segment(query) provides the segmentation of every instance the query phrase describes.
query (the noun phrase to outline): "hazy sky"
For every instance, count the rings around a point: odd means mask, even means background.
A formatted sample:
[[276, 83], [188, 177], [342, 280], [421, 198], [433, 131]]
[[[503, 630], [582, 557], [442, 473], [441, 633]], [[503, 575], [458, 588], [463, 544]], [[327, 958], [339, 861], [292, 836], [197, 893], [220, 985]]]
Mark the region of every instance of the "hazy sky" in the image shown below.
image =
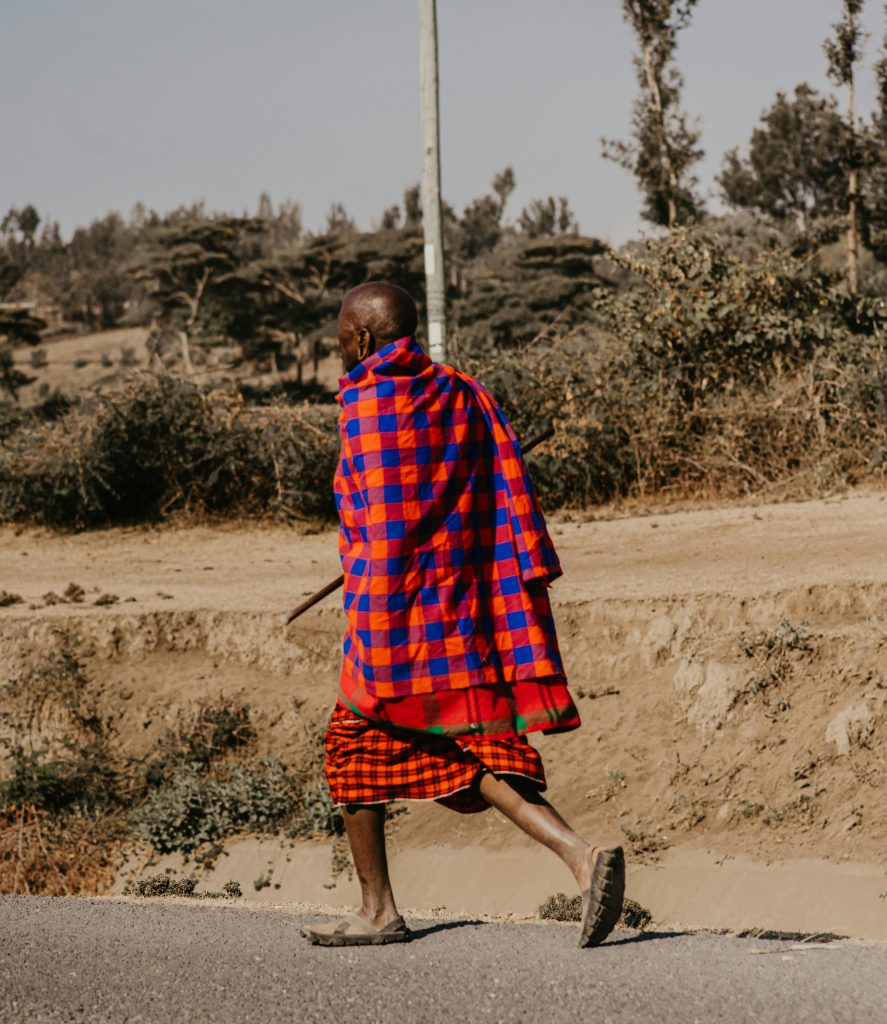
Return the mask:
[[[4, 142], [0, 173], [0, 211], [29, 202], [60, 222], [64, 233], [113, 208], [127, 213], [137, 200], [161, 211], [202, 198], [214, 209], [254, 210], [261, 191], [300, 202], [307, 227], [320, 228], [331, 201], [341, 201], [364, 227], [419, 179], [418, 12], [413, 0], [0, 0], [0, 89]], [[493, 173], [513, 164], [519, 184], [508, 211], [514, 216], [532, 196], [568, 195], [584, 232], [620, 242], [640, 229], [639, 200], [629, 174], [600, 156], [600, 136], [624, 137], [636, 88], [631, 61], [634, 40], [621, 18], [621, 0], [438, 0], [441, 80], [442, 169], [444, 196], [457, 208], [487, 190]], [[685, 107], [701, 119], [706, 156], [700, 177], [710, 193], [725, 150], [744, 141], [777, 90], [790, 90], [802, 80], [827, 88], [821, 42], [840, 13], [841, 0], [700, 0], [692, 27], [680, 37], [679, 62], [686, 81]], [[884, 33], [882, 3], [867, 0], [868, 65]], [[875, 90], [868, 68], [861, 86], [861, 107], [870, 104]]]

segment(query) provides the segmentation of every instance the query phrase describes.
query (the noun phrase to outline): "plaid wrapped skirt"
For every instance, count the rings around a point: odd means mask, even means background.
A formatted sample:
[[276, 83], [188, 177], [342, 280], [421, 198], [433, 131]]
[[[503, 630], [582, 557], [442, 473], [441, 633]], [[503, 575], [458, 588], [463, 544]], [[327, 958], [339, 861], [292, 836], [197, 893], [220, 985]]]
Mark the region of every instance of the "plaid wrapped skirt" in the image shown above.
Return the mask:
[[520, 735], [494, 739], [481, 736], [457, 737], [424, 733], [368, 721], [339, 703], [335, 707], [325, 738], [326, 753], [325, 770], [333, 801], [338, 804], [370, 804], [401, 800], [433, 800], [461, 813], [476, 813], [490, 807], [478, 791], [479, 779], [487, 770], [496, 775], [517, 775], [529, 780], [543, 790], [546, 786], [543, 764], [539, 752]]

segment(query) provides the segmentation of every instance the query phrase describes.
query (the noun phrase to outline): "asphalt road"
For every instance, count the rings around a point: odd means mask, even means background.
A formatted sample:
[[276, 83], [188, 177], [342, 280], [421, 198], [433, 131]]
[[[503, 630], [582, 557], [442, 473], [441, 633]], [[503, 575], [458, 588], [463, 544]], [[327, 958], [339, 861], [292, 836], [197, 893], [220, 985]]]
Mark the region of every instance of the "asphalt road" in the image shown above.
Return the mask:
[[445, 921], [412, 922], [417, 939], [405, 945], [356, 949], [314, 948], [299, 937], [299, 925], [317, 918], [212, 905], [144, 904], [103, 900], [0, 896], [0, 1020], [17, 1024], [46, 1021], [164, 1022], [263, 1022], [376, 1022], [380, 1024], [497, 1021], [663, 1024], [771, 1022], [775, 1024], [883, 1024], [887, 1019], [887, 948], [847, 944], [835, 949], [787, 950], [791, 943], [698, 934], [645, 934], [619, 931], [598, 950], [579, 951], [574, 927]]

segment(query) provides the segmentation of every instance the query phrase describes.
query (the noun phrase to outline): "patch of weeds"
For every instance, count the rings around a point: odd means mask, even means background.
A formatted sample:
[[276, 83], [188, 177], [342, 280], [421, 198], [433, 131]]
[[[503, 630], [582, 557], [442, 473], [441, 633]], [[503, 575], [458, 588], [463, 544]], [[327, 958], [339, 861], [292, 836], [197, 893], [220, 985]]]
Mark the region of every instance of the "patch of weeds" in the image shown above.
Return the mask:
[[103, 747], [99, 742], [79, 747], [67, 740], [71, 756], [50, 758], [45, 750], [27, 751], [20, 745], [13, 746], [9, 753], [10, 768], [8, 776], [0, 781], [0, 807], [31, 807], [55, 813], [75, 808], [90, 810], [115, 802], [119, 775], [110, 765]]
[[633, 829], [623, 824], [620, 828], [631, 846], [632, 852], [638, 855], [662, 852], [668, 845], [668, 838], [664, 835], [652, 835], [640, 827]]
[[623, 909], [618, 926], [643, 931], [652, 923], [652, 913], [640, 904], [633, 900], [627, 898], [624, 900]]
[[258, 892], [265, 888], [271, 887], [271, 871], [261, 873], [253, 882], [254, 889]]
[[776, 807], [770, 807], [765, 815], [762, 819], [763, 824], [770, 826], [778, 825], [782, 823], [783, 819], [783, 815]]
[[193, 719], [179, 724], [155, 741], [156, 755], [149, 761], [145, 770], [145, 780], [151, 786], [160, 786], [181, 766], [195, 766], [203, 772], [216, 760], [226, 754], [244, 748], [254, 740], [256, 735], [250, 723], [248, 706], [220, 698], [218, 703], [200, 707]]
[[674, 829], [690, 830], [703, 821], [706, 816], [705, 803], [690, 796], [685, 793], [680, 793], [670, 808], [670, 812], [678, 816], [671, 826]]
[[184, 765], [159, 787], [150, 792], [146, 800], [130, 817], [134, 833], [162, 853], [177, 851], [189, 852], [233, 834], [249, 831], [266, 832], [282, 826], [292, 817], [297, 805], [294, 785], [278, 761], [262, 758], [257, 769], [234, 765], [221, 778], [206, 778], [194, 763]]
[[353, 877], [353, 863], [350, 852], [350, 847], [347, 839], [341, 836], [337, 836], [333, 841], [331, 855], [331, 873], [333, 878], [337, 878], [345, 871], [349, 880]]
[[[735, 696], [734, 705], [743, 698], [747, 700], [763, 694], [784, 682], [790, 674], [795, 657], [799, 654], [810, 654], [814, 650], [808, 621], [804, 620], [797, 626], [784, 617], [774, 630], [762, 630], [752, 634], [741, 632], [738, 642], [739, 654], [753, 662], [747, 685]], [[782, 712], [790, 710], [790, 701], [782, 696], [777, 703], [777, 709]]]
[[803, 825], [812, 825], [815, 818], [815, 807], [813, 797], [806, 793], [802, 793], [796, 798], [784, 804], [781, 808], [769, 807], [766, 814], [761, 821], [768, 826], [777, 826], [786, 823], [797, 822]]
[[23, 599], [20, 595], [11, 593], [4, 590], [0, 590], [0, 607], [8, 607], [23, 603]]
[[64, 591], [62, 596], [65, 601], [73, 603], [82, 603], [85, 597], [85, 592], [84, 588], [75, 583], [71, 582]]
[[[578, 922], [582, 920], [582, 899], [580, 895], [570, 896], [560, 892], [549, 897], [538, 907], [537, 914], [541, 919], [568, 922]], [[644, 931], [652, 921], [652, 913], [636, 901], [625, 897], [621, 915], [616, 927], [626, 928]]]
[[747, 800], [741, 800], [739, 806], [740, 815], [744, 818], [752, 818], [756, 817], [762, 813], [764, 809], [763, 805]]
[[577, 697], [592, 700], [599, 699], [606, 696], [617, 696], [622, 693], [618, 688], [611, 686], [606, 687], [600, 690], [586, 689], [580, 686], [576, 690]]
[[541, 919], [550, 920], [576, 922], [580, 921], [582, 917], [582, 899], [580, 895], [568, 896], [561, 891], [549, 897], [538, 907], [537, 914]]
[[344, 821], [340, 809], [333, 801], [325, 778], [321, 776], [307, 783], [303, 788], [300, 801], [301, 807], [299, 821], [292, 835], [307, 836], [320, 834], [338, 836], [344, 834]]
[[236, 881], [229, 881], [224, 884], [221, 891], [196, 892], [196, 878], [182, 878], [176, 879], [166, 874], [158, 874], [129, 882], [122, 892], [124, 896], [152, 897], [173, 896], [201, 899], [231, 899], [242, 898], [243, 894], [240, 884]]
[[[48, 705], [59, 707], [65, 712], [74, 728], [95, 735], [102, 733], [105, 725], [89, 698], [90, 681], [70, 639], [63, 634], [59, 647], [44, 654], [35, 664], [12, 678], [0, 688], [3, 709], [1, 718], [10, 733], [20, 732], [31, 736]], [[10, 709], [15, 705], [20, 706], [15, 714]]]
[[194, 856], [194, 862], [201, 867], [212, 868], [219, 857], [225, 852], [223, 846], [218, 843], [212, 843], [207, 849], [198, 851]]
[[94, 601], [94, 606], [107, 606], [115, 604], [119, 602], [119, 596], [113, 594], [105, 593]]

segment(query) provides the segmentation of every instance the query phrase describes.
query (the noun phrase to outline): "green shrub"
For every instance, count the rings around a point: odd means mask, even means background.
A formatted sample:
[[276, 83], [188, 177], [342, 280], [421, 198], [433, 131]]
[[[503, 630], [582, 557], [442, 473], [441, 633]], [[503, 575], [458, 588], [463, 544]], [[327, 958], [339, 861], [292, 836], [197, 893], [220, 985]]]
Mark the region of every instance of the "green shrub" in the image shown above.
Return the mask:
[[53, 813], [76, 809], [91, 810], [117, 801], [118, 773], [112, 768], [101, 745], [97, 743], [85, 746], [70, 746], [70, 754], [66, 757], [49, 758], [46, 751], [27, 751], [20, 745], [14, 746], [10, 752], [7, 778], [0, 779], [0, 808], [30, 806]]
[[333, 801], [325, 778], [320, 776], [304, 785], [300, 799], [300, 814], [296, 834], [303, 835], [341, 835], [344, 831], [344, 820], [340, 811]]
[[851, 300], [842, 289], [781, 249], [741, 259], [700, 229], [676, 232], [636, 253], [610, 253], [632, 276], [634, 286], [596, 294], [595, 313], [586, 328], [552, 340], [543, 338], [518, 352], [467, 352], [463, 364], [482, 379], [505, 408], [521, 440], [527, 440], [549, 421], [558, 426], [557, 436], [531, 459], [534, 481], [547, 508], [674, 492], [731, 496], [752, 493], [799, 496], [826, 492], [887, 471], [887, 303], [867, 296]]
[[175, 878], [168, 874], [155, 874], [127, 883], [122, 895], [144, 897], [175, 896], [200, 899], [235, 899], [243, 896], [240, 884], [236, 881], [229, 881], [224, 884], [221, 891], [196, 891], [196, 878]]
[[237, 750], [251, 743], [256, 734], [249, 721], [249, 708], [221, 698], [219, 703], [199, 708], [193, 720], [179, 725], [155, 741], [156, 754], [148, 762], [144, 772], [145, 781], [152, 786], [159, 786], [182, 765], [190, 765], [204, 772], [214, 760], [231, 751]]
[[207, 843], [244, 831], [270, 831], [291, 817], [297, 805], [293, 783], [277, 760], [262, 759], [257, 770], [234, 764], [223, 778], [207, 779], [194, 764], [182, 766], [163, 786], [150, 792], [145, 802], [130, 815], [134, 833], [162, 853], [177, 851], [190, 852]]

